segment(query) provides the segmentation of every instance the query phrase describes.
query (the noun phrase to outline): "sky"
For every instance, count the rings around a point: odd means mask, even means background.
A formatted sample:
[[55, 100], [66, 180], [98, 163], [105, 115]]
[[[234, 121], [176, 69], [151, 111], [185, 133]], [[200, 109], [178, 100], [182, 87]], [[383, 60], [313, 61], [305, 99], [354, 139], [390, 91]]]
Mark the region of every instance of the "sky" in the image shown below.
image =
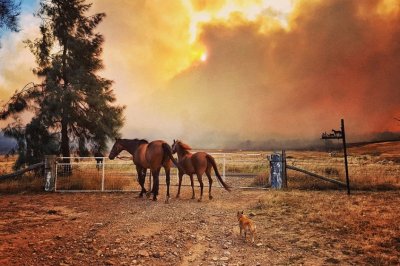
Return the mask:
[[[172, 0], [166, 1], [146, 0], [99, 0], [94, 2], [91, 12], [105, 12], [107, 16], [97, 30], [105, 36], [103, 57], [105, 69], [99, 74], [114, 81], [114, 88], [118, 104], [125, 105], [125, 125], [121, 131], [123, 138], [164, 139], [171, 143], [173, 139], [182, 139], [195, 147], [210, 148], [250, 148], [280, 144], [299, 144], [320, 139], [322, 132], [340, 128], [340, 118], [345, 118], [347, 136], [354, 141], [385, 131], [400, 131], [400, 123], [393, 118], [400, 116], [400, 0], [394, 0], [230, 0]], [[37, 37], [39, 21], [32, 16], [40, 1], [24, 1], [20, 33], [7, 33], [1, 38], [0, 61], [0, 100], [6, 101], [14, 92], [35, 79], [31, 71], [35, 66], [34, 58], [21, 41]]]

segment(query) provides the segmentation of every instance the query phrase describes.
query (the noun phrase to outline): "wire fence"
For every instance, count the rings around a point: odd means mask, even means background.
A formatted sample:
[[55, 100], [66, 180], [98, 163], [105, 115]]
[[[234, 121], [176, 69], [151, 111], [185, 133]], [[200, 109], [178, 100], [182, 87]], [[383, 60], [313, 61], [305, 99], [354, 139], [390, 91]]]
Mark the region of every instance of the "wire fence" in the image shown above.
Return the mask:
[[[359, 155], [355, 154], [348, 156], [348, 165], [350, 182], [350, 186], [357, 189], [375, 189], [384, 188], [388, 189], [395, 188], [400, 188], [400, 158], [395, 158], [387, 159], [377, 156]], [[291, 165], [323, 176], [335, 179], [340, 181], [345, 182], [345, 174], [344, 159], [341, 154], [332, 154], [320, 152], [305, 156], [302, 154], [291, 153], [287, 152], [287, 165]], [[288, 178], [289, 186], [293, 188], [326, 187], [324, 188], [338, 187], [334, 184], [327, 184], [326, 182], [315, 179], [310, 180], [310, 177], [298, 172], [292, 171], [288, 171]]]
[[[45, 191], [52, 191], [54, 187], [58, 191], [133, 191], [139, 189], [135, 167], [129, 154], [122, 152], [121, 157], [130, 157], [126, 160], [86, 157], [57, 158], [56, 169], [52, 168], [51, 174], [48, 170], [53, 163], [46, 164], [44, 179], [45, 183], [44, 187]], [[381, 190], [392, 189], [400, 189], [400, 153], [391, 151], [387, 152], [356, 150], [356, 152], [350, 152], [348, 158], [350, 185], [351, 189]], [[255, 152], [229, 152], [211, 153], [216, 160], [219, 171], [227, 183], [232, 187], [252, 187], [262, 188], [268, 185], [270, 171], [267, 156], [271, 155], [271, 151], [259, 151]], [[345, 182], [345, 174], [343, 154], [339, 152], [331, 153], [319, 151], [286, 151], [286, 165], [303, 169], [318, 175]], [[288, 187], [302, 189], [337, 189], [338, 186], [293, 170], [287, 169], [287, 175]], [[0, 184], [0, 189], [5, 186], [7, 191], [16, 190], [20, 187], [29, 188], [34, 187], [38, 183], [39, 189], [43, 189], [43, 181], [31, 183], [30, 177], [26, 179], [21, 178], [6, 180]], [[171, 172], [171, 185], [175, 187], [178, 183], [177, 169], [173, 168]], [[15, 159], [11, 158], [6, 164], [7, 168], [5, 172], [10, 172]], [[160, 184], [165, 186], [165, 174], [162, 169], [160, 179]], [[190, 186], [190, 181], [186, 174], [183, 179], [183, 186]], [[218, 187], [218, 183], [212, 170], [214, 187]], [[146, 180], [146, 188], [149, 188], [149, 171]], [[204, 175], [203, 181], [208, 187], [208, 180]], [[64, 159], [68, 159], [69, 163], [63, 163]], [[195, 177], [195, 185], [198, 186], [197, 178]]]
[[[125, 160], [116, 159], [111, 161], [106, 157], [80, 157], [58, 158], [56, 166], [55, 191], [61, 191], [138, 191], [140, 188], [137, 178], [136, 168], [132, 161], [129, 157], [125, 156]], [[215, 159], [219, 171], [224, 181], [232, 187], [262, 187], [266, 185], [269, 168], [269, 164], [266, 158], [267, 153], [210, 153]], [[178, 186], [178, 171], [174, 166], [171, 170], [171, 186]], [[165, 185], [165, 173], [163, 168], [160, 173], [160, 185]], [[184, 186], [190, 186], [190, 178], [185, 174], [182, 184]], [[212, 176], [214, 187], [221, 187], [217, 181], [214, 171], [212, 169]], [[149, 169], [146, 176], [146, 188], [150, 187]], [[208, 180], [205, 174], [203, 180], [205, 186], [208, 186]], [[63, 162], [67, 158], [69, 162]], [[196, 175], [193, 180], [197, 180]], [[195, 181], [197, 187], [199, 183]]]

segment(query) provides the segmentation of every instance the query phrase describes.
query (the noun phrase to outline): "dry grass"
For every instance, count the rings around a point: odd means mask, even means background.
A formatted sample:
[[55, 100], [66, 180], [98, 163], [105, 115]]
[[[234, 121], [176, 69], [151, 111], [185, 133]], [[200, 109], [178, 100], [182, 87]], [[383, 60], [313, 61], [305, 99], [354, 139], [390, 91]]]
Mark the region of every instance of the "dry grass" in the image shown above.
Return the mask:
[[258, 174], [254, 179], [251, 185], [252, 186], [258, 187], [262, 187], [267, 186], [269, 178], [269, 174], [265, 174], [267, 173], [263, 174]]
[[[376, 156], [368, 156], [351, 153], [348, 158], [348, 164], [350, 184], [352, 189], [359, 190], [391, 190], [400, 188], [400, 164], [392, 160], [388, 160], [384, 155]], [[326, 153], [318, 152], [310, 152], [306, 158], [303, 153], [296, 153], [292, 155], [293, 159], [289, 159], [288, 163], [304, 169], [318, 174], [345, 182], [345, 178], [344, 159], [339, 157], [329, 157]], [[328, 189], [337, 188], [337, 185], [331, 184], [327, 182], [321, 181], [315, 178], [309, 177], [304, 174], [289, 170], [288, 173], [288, 184], [292, 187], [310, 189]], [[398, 157], [394, 156], [390, 158], [400, 158], [400, 153]]]
[[[33, 191], [35, 192], [44, 190], [44, 179], [41, 177], [39, 177], [33, 173], [26, 173], [24, 176], [0, 181], [0, 193], [17, 193], [29, 191]], [[13, 171], [13, 166], [17, 157], [13, 156], [7, 157], [2, 155], [0, 157], [0, 175], [12, 173]]]
[[19, 193], [28, 191], [35, 192], [43, 191], [44, 189], [44, 179], [33, 174], [25, 174], [23, 177], [11, 179], [4, 180], [0, 182], [0, 193]]
[[99, 190], [101, 187], [101, 177], [97, 176], [88, 177], [87, 175], [84, 176], [79, 173], [75, 173], [74, 169], [71, 174], [67, 174], [58, 176], [57, 180], [57, 184], [56, 186], [57, 190]]
[[0, 175], [6, 174], [12, 172], [13, 170], [13, 166], [15, 162], [16, 158], [17, 157], [7, 157], [3, 155], [0, 155]]
[[[101, 190], [102, 186], [102, 178], [101, 174], [97, 173], [91, 175], [79, 173], [74, 173], [74, 172], [70, 175], [62, 176], [57, 179], [57, 190]], [[104, 190], [125, 190], [129, 188], [131, 184], [131, 180], [124, 178], [120, 178], [111, 178], [105, 179], [104, 186]]]
[[[339, 192], [333, 192], [313, 191], [309, 193], [290, 189], [286, 192], [278, 191], [273, 191], [259, 195], [257, 204], [251, 204], [246, 212], [255, 214], [255, 221], [262, 221], [266, 220], [275, 221], [279, 220], [282, 225], [270, 228], [279, 238], [273, 239], [275, 247], [280, 247], [284, 250], [291, 249], [294, 255], [289, 259], [292, 264], [321, 265], [320, 261], [313, 261], [313, 256], [326, 259], [323, 265], [340, 264], [349, 265], [343, 260], [344, 256], [352, 259], [350, 265], [398, 265], [400, 250], [400, 226], [398, 222], [400, 210], [400, 206], [397, 200], [399, 196], [399, 191], [389, 191], [384, 193], [374, 192], [356, 192], [350, 196]], [[309, 256], [301, 254], [304, 250], [313, 254]], [[336, 253], [335, 257], [327, 253]], [[291, 243], [290, 247], [286, 246], [289, 241]], [[308, 235], [305, 240], [304, 235]]]

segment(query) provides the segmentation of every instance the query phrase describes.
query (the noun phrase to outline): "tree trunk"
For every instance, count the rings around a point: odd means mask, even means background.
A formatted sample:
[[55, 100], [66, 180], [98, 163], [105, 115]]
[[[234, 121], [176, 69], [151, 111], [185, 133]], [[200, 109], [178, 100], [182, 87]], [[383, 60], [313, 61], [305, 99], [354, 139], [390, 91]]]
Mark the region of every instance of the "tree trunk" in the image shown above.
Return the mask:
[[[65, 94], [67, 93], [68, 87], [68, 81], [66, 69], [67, 59], [67, 38], [64, 38], [63, 42], [64, 46], [63, 48], [62, 63], [62, 77], [64, 82], [63, 87], [62, 103], [61, 103], [63, 107], [62, 109], [61, 130], [61, 152], [63, 157], [71, 157], [70, 156], [69, 142], [68, 131], [68, 110], [67, 106], [69, 106], [68, 97], [66, 100]], [[64, 162], [70, 162], [69, 158], [68, 159], [64, 159]]]
[[69, 145], [68, 128], [68, 124], [66, 118], [63, 118], [61, 124], [61, 152], [63, 157], [69, 157], [70, 155]]

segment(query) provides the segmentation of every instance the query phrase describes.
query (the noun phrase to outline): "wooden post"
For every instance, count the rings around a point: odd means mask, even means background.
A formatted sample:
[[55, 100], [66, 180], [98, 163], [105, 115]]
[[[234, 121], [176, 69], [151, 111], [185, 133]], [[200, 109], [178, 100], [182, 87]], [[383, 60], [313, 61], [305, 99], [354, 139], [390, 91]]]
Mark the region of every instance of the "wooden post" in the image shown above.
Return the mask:
[[346, 141], [345, 134], [344, 119], [341, 119], [341, 128], [342, 134], [343, 146], [344, 152], [345, 168], [346, 178], [347, 192], [349, 196], [350, 194], [350, 186], [349, 182], [348, 165], [347, 156]]
[[46, 155], [45, 158], [45, 191], [55, 191], [56, 189], [56, 157], [57, 159], [56, 155]]
[[333, 183], [343, 186], [346, 186], [346, 184], [340, 181], [333, 179], [322, 176], [308, 171], [294, 166], [287, 165], [287, 169], [293, 170], [304, 173], [311, 176], [327, 181]]
[[287, 188], [287, 178], [286, 161], [286, 155], [285, 150], [282, 150], [282, 154], [281, 158], [282, 162], [282, 188]]

